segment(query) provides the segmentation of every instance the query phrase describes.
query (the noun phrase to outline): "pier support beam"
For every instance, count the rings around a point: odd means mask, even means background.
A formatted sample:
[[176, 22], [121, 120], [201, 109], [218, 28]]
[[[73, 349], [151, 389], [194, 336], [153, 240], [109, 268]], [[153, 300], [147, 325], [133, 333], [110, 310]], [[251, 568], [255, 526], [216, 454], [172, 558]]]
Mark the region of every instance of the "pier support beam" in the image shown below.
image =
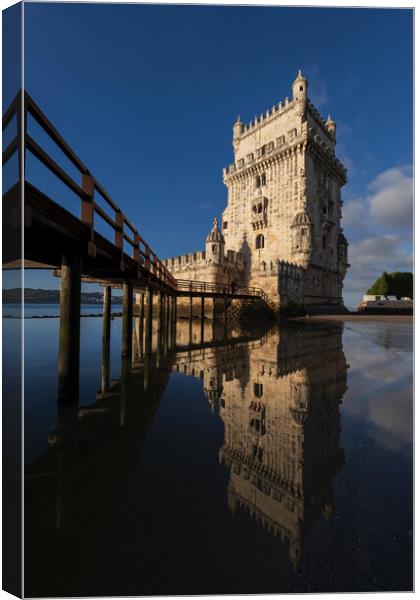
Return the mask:
[[158, 319], [157, 330], [158, 344], [162, 334], [163, 329], [164, 331], [165, 325], [165, 307], [166, 303], [165, 300], [165, 296], [163, 292], [158, 292]]
[[112, 299], [111, 294], [112, 290], [111, 286], [105, 286], [103, 289], [103, 340], [110, 340], [111, 312], [111, 307]]
[[145, 345], [147, 350], [151, 353], [152, 341], [152, 331], [153, 309], [153, 291], [151, 287], [148, 287], [146, 294], [146, 311], [145, 334]]
[[176, 345], [176, 331], [177, 309], [177, 296], [175, 295], [171, 297], [172, 309], [171, 331], [171, 348], [175, 347]]
[[123, 284], [123, 304], [122, 327], [122, 357], [131, 357], [132, 351], [132, 333], [133, 311], [133, 291], [132, 286], [127, 280]]
[[60, 397], [64, 397], [77, 399], [79, 394], [79, 364], [80, 342], [80, 307], [81, 285], [81, 262], [80, 258], [71, 257], [63, 254], [62, 260], [60, 298], [60, 320], [59, 339], [58, 392]]
[[190, 302], [189, 317], [191, 321], [193, 317], [193, 298], [191, 295], [190, 300]]
[[205, 309], [205, 300], [204, 295], [201, 299], [200, 323], [200, 342], [203, 343], [204, 341], [204, 329]]
[[110, 375], [110, 343], [111, 321], [111, 296], [112, 288], [109, 286], [105, 286], [103, 292], [103, 326], [102, 349], [102, 383], [101, 387], [102, 393], [106, 393], [109, 391]]
[[143, 350], [144, 328], [144, 309], [145, 295], [142, 291], [142, 293], [136, 294], [136, 302], [138, 305], [138, 314], [137, 329], [138, 351], [139, 357], [141, 357]]

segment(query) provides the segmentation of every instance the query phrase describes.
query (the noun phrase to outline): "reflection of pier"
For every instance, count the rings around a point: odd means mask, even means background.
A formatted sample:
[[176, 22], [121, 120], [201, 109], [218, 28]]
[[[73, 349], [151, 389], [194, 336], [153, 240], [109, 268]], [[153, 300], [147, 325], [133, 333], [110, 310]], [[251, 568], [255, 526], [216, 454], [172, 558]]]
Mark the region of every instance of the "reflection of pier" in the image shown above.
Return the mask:
[[[87, 594], [86, 586], [87, 574], [112, 525], [124, 495], [125, 485], [129, 479], [171, 373], [174, 356], [169, 349], [165, 352], [137, 355], [134, 360], [123, 358], [121, 362], [121, 378], [113, 381], [109, 381], [109, 345], [104, 344], [104, 362], [100, 389], [97, 393], [95, 404], [80, 407], [77, 402], [58, 401], [57, 429], [49, 435], [50, 448], [33, 463], [25, 467], [25, 592], [30, 596], [78, 596]], [[44, 540], [42, 552], [39, 551], [40, 540]]]
[[241, 509], [252, 516], [270, 532], [288, 543], [290, 560], [295, 565], [299, 562], [302, 550], [302, 540], [306, 530], [322, 514], [327, 517], [332, 511], [332, 480], [343, 463], [344, 455], [339, 446], [340, 421], [339, 405], [346, 388], [346, 364], [341, 341], [342, 329], [334, 327], [300, 326], [296, 325], [277, 332], [273, 331], [259, 342], [245, 342], [236, 348], [208, 348], [203, 352], [198, 350], [177, 355], [175, 366], [177, 370], [202, 379], [205, 392], [212, 409], [218, 411], [225, 425], [224, 443], [220, 450], [220, 461], [229, 468], [228, 503], [233, 513]]

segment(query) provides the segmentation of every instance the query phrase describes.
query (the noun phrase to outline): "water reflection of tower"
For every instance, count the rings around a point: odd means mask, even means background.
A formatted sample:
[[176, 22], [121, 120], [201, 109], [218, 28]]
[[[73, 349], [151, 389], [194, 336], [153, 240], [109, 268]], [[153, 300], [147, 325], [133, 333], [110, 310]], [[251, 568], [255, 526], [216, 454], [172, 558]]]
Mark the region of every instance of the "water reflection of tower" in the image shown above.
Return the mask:
[[289, 556], [295, 567], [299, 561], [305, 532], [322, 513], [326, 518], [333, 511], [332, 492], [332, 480], [344, 462], [344, 454], [339, 445], [340, 424], [339, 405], [346, 388], [346, 362], [342, 347], [342, 327], [295, 325], [271, 333], [260, 340], [206, 348], [177, 354], [176, 369], [186, 374], [202, 379], [205, 394], [213, 411], [218, 411], [224, 423], [224, 443], [220, 450], [220, 460], [230, 471], [228, 490], [228, 504], [232, 512], [244, 510], [259, 521], [266, 529], [289, 545]]
[[234, 514], [237, 509], [245, 510], [271, 532], [289, 544], [289, 557], [296, 566], [301, 556], [302, 539], [306, 530], [321, 513], [327, 516], [332, 510], [332, 480], [344, 461], [344, 454], [339, 445], [340, 422], [339, 403], [346, 389], [346, 364], [341, 341], [341, 328], [291, 327], [272, 334], [261, 348], [251, 349], [249, 355], [249, 380], [244, 390], [240, 389], [236, 381], [225, 382], [221, 402], [220, 414], [225, 426], [225, 439], [220, 451], [220, 461], [230, 469], [228, 504]]

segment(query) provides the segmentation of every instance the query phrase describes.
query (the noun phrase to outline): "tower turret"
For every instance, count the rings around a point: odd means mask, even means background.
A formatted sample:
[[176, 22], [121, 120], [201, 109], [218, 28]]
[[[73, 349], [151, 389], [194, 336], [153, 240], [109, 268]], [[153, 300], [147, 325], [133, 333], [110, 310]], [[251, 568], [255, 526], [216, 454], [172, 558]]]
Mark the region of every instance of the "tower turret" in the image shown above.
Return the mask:
[[328, 115], [328, 120], [327, 118], [326, 125], [327, 129], [330, 134], [335, 143], [336, 137], [336, 125], [335, 121], [331, 118], [331, 115]]
[[240, 118], [239, 114], [237, 120], [235, 123], [233, 127], [233, 145], [236, 152], [236, 150], [239, 142], [239, 138], [243, 131], [244, 126], [240, 119]]
[[206, 240], [206, 261], [218, 264], [223, 263], [225, 242], [223, 234], [219, 230], [217, 217], [215, 217], [213, 221], [213, 227]]
[[296, 115], [303, 117], [305, 113], [307, 99], [308, 83], [307, 79], [302, 74], [301, 70], [299, 70], [297, 77], [292, 85], [293, 99], [296, 105]]

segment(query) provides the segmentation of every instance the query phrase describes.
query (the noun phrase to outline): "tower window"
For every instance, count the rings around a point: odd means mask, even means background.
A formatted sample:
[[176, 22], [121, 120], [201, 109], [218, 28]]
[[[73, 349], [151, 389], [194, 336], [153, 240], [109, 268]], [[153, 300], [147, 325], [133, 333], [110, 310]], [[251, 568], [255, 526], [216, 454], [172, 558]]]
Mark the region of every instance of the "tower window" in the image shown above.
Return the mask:
[[322, 248], [325, 249], [326, 249], [326, 240], [327, 236], [325, 235], [323, 235], [322, 240]]
[[264, 248], [264, 236], [261, 234], [259, 234], [256, 238], [256, 249], [260, 249]]
[[214, 243], [212, 246], [212, 251], [215, 252], [216, 250], [216, 246]]
[[264, 173], [260, 175], [262, 176], [257, 176], [256, 179], [256, 188], [258, 188], [266, 185], [266, 174]]
[[225, 221], [223, 223], [223, 228], [225, 231], [228, 227], [228, 223], [229, 222]]
[[259, 398], [262, 397], [263, 393], [263, 384], [259, 383], [254, 383], [254, 393], [255, 397]]
[[300, 86], [299, 90], [300, 88], [300, 91], [303, 91], [303, 86]]

